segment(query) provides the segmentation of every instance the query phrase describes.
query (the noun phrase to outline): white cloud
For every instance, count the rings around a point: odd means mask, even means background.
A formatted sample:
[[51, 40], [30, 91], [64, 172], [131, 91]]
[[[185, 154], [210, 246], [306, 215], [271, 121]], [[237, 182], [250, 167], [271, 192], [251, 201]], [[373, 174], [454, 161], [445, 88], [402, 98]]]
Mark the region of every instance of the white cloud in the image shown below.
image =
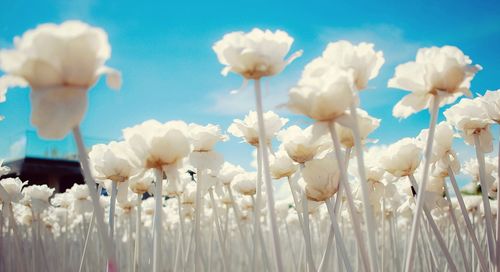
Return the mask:
[[[248, 113], [251, 110], [255, 110], [255, 97], [253, 84], [249, 83], [244, 89], [240, 89], [237, 93], [231, 95], [230, 90], [215, 91], [209, 94], [209, 98], [212, 106], [207, 110], [211, 113], [226, 115], [240, 115]], [[270, 79], [264, 79], [262, 82], [262, 88], [263, 104], [264, 110], [284, 111], [283, 105], [287, 102], [289, 89], [294, 85], [298, 78], [299, 77], [290, 77], [289, 79], [274, 81]]]

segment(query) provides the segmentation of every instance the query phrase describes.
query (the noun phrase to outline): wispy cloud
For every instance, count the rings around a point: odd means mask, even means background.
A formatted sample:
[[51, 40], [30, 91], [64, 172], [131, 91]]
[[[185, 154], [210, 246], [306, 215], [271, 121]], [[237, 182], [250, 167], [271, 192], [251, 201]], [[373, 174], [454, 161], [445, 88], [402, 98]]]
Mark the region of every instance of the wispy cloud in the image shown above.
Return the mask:
[[[255, 97], [253, 89], [253, 84], [249, 83], [245, 88], [240, 90], [234, 94], [230, 94], [230, 90], [221, 90], [210, 93], [209, 96], [212, 105], [208, 110], [210, 113], [224, 115], [239, 115], [248, 113], [248, 111], [255, 109]], [[287, 101], [289, 89], [295, 85], [298, 79], [298, 76], [289, 76], [284, 79], [280, 77], [276, 81], [271, 79], [265, 79], [262, 84], [263, 100], [263, 106], [265, 110], [269, 110], [286, 112], [283, 106]]]
[[77, 19], [90, 19], [92, 11], [92, 9], [96, 2], [95, 0], [73, 0], [69, 1], [60, 1], [59, 8], [59, 12], [60, 16], [63, 20], [79, 18]]

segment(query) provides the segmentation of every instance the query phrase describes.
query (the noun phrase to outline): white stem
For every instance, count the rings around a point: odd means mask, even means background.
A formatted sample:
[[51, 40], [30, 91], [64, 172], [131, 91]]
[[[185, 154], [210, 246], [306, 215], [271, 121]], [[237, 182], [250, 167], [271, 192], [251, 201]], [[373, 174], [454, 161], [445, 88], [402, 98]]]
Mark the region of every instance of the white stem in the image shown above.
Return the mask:
[[90, 194], [95, 215], [95, 219], [97, 223], [97, 228], [100, 235], [105, 256], [108, 260], [107, 267], [108, 272], [118, 271], [118, 267], [116, 263], [116, 259], [113, 242], [110, 238], [105, 226], [104, 221], [104, 214], [103, 209], [100, 205], [99, 200], [99, 196], [96, 190], [96, 183], [91, 173], [91, 169], [89, 163], [88, 155], [84, 145], [83, 140], [79, 126], [76, 126], [73, 130], [73, 135], [77, 146], [79, 159], [81, 164], [85, 181], [88, 187], [89, 193]]
[[214, 198], [213, 189], [209, 189], [209, 193], [215, 218], [215, 221], [218, 239], [219, 243], [219, 247], [221, 252], [222, 259], [223, 271], [227, 271], [226, 256], [224, 245], [222, 230], [220, 225], [218, 212], [218, 208]]
[[201, 182], [202, 171], [203, 170], [199, 169], [197, 171], [197, 175], [195, 207], [195, 263], [195, 270], [196, 272], [201, 271], [201, 244], [201, 233], [200, 218], [202, 206], [201, 199], [201, 193], [202, 189]]
[[110, 237], [113, 241], [114, 237], [114, 224], [115, 218], [114, 220], [115, 214], [116, 201], [117, 195], [117, 182], [112, 181], [111, 195], [110, 202], [110, 207], [108, 220], [109, 224], [109, 229]]
[[155, 175], [155, 191], [154, 195], [155, 199], [154, 220], [153, 258], [153, 272], [158, 272], [162, 270], [161, 263], [162, 256], [161, 255], [161, 250], [162, 228], [161, 224], [162, 222], [162, 218], [163, 200], [162, 193], [163, 173], [161, 169], [154, 169]]
[[143, 195], [139, 193], [138, 192], [137, 197], [136, 222], [135, 240], [134, 257], [134, 272], [142, 271], [141, 270], [141, 238], [142, 234], [141, 229], [142, 224], [141, 220], [142, 206], [141, 207], [142, 199]]
[[[434, 234], [443, 253], [444, 254], [451, 271], [457, 271], [456, 265], [454, 263], [450, 253], [442, 236], [430, 212], [428, 208], [424, 202], [423, 206], [423, 210], [429, 224]], [[426, 190], [419, 190], [415, 179], [413, 175], [408, 175], [409, 179], [414, 189], [417, 194], [417, 196]], [[418, 224], [421, 221], [417, 221]]]
[[[433, 95], [431, 101], [430, 116], [431, 114], [429, 129], [424, 157], [424, 167], [422, 180], [421, 187], [426, 189], [429, 176], [430, 161], [432, 153], [433, 140], [435, 131], [439, 106], [439, 95]], [[414, 260], [414, 252], [415, 246], [417, 239], [417, 235], [420, 224], [419, 224], [422, 212], [424, 202], [425, 190], [421, 190], [423, 192], [417, 195], [417, 199], [410, 236], [406, 257], [405, 270], [407, 272], [411, 272], [414, 268], [413, 264]]]
[[[241, 238], [244, 249], [246, 254], [250, 261], [251, 256], [249, 248], [247, 242], [246, 236], [244, 232], [243, 227], [241, 224], [241, 214], [237, 205], [235, 201], [235, 199], [232, 193], [232, 190], [229, 185], [226, 185], [227, 190], [230, 198], [233, 210], [236, 218], [235, 219]], [[227, 216], [226, 220], [229, 220]], [[226, 229], [227, 231], [227, 226]]]
[[461, 253], [463, 262], [466, 269], [470, 269], [470, 264], [469, 264], [467, 256], [465, 252], [464, 243], [462, 237], [456, 217], [454, 208], [453, 207], [446, 182], [443, 183], [444, 190], [446, 198], [447, 199], [450, 217], [454, 226], [458, 241], [459, 245], [460, 253]]
[[340, 170], [340, 182], [343, 184], [344, 190], [346, 194], [349, 212], [350, 212], [353, 229], [358, 246], [362, 261], [365, 271], [370, 271], [370, 268], [365, 246], [361, 230], [361, 224], [359, 220], [357, 212], [355, 207], [351, 188], [349, 183], [347, 179], [347, 172], [345, 166], [344, 160], [334, 122], [330, 122], [329, 125], [330, 134], [332, 139], [335, 151], [335, 154], [339, 170]]
[[376, 229], [376, 227], [371, 204], [370, 205], [370, 201], [368, 189], [368, 185], [366, 177], [363, 153], [363, 147], [360, 136], [358, 120], [357, 115], [357, 111], [356, 107], [354, 103], [350, 104], [350, 109], [353, 119], [353, 126], [352, 126], [354, 138], [355, 146], [356, 156], [358, 167], [358, 171], [360, 179], [360, 186], [362, 194], [364, 216], [365, 220], [368, 239], [368, 245], [371, 268], [371, 270], [375, 272], [378, 271], [378, 266], [377, 262], [378, 258], [377, 251], [376, 238], [375, 240], [376, 231], [371, 231]]
[[306, 250], [306, 255], [309, 271], [316, 271], [316, 269], [312, 253], [312, 245], [310, 232], [309, 221], [308, 201], [305, 192], [303, 192], [302, 195], [302, 201], [303, 221], [304, 219], [303, 226], [304, 234]]
[[[464, 202], [463, 197], [459, 189], [451, 166], [448, 166], [448, 169], [447, 169], [451, 184], [457, 199], [468, 233], [482, 269], [484, 271], [488, 271], [488, 266], [485, 258], [482, 252], [480, 247], [479, 242], [475, 233], [473, 225], [468, 215], [467, 209]], [[449, 158], [445, 156], [445, 162], [449, 164]], [[471, 266], [474, 267], [474, 264]]]
[[325, 201], [326, 206], [330, 216], [331, 222], [331, 229], [333, 229], [335, 234], [335, 238], [340, 255], [343, 261], [345, 267], [348, 272], [352, 272], [354, 270], [353, 269], [350, 262], [348, 258], [348, 256], [342, 236], [340, 232], [340, 228], [337, 222], [336, 216], [335, 215], [334, 208], [331, 202], [331, 199], [329, 199]]
[[[87, 249], [90, 236], [91, 233], [93, 229], [93, 225], [95, 220], [95, 213], [96, 212], [92, 211], [92, 215], [90, 220], [89, 225], [86, 236], [84, 244], [83, 252], [80, 261], [79, 270], [77, 271], [81, 272], [83, 268], [84, 261], [86, 256]], [[100, 183], [97, 190], [99, 196], [100, 195], [102, 191], [102, 186]]]
[[[253, 240], [252, 238], [253, 244], [253, 249], [252, 258], [251, 271], [255, 271], [257, 263], [257, 255], [259, 242], [260, 224], [261, 215], [260, 211], [261, 211], [260, 205], [262, 201], [262, 173], [263, 175], [262, 168], [262, 151], [261, 149], [265, 148], [265, 145], [258, 144], [257, 149], [257, 170], [258, 170], [257, 174], [256, 195], [256, 200], [254, 200], [254, 222], [253, 229], [254, 227]], [[265, 243], [260, 246], [265, 247]], [[253, 201], [253, 195], [252, 198]]]
[[495, 246], [493, 230], [492, 216], [491, 211], [490, 204], [488, 196], [489, 189], [488, 185], [486, 181], [485, 164], [485, 158], [480, 146], [479, 135], [474, 133], [474, 143], [476, 151], [476, 154], [479, 166], [479, 172], [481, 188], [481, 192], [483, 203], [484, 211], [484, 215], [486, 223], [486, 233], [488, 245], [490, 260], [491, 264], [496, 264], [495, 255]]
[[[282, 272], [284, 271], [283, 267], [280, 240], [277, 222], [274, 202], [273, 189], [271, 177], [269, 167], [269, 160], [268, 153], [266, 148], [262, 148], [263, 170], [264, 179], [266, 187], [266, 193], [268, 205], [268, 213], [270, 225], [274, 251], [274, 255], [276, 260], [277, 271]], [[256, 111], [258, 119], [259, 141], [260, 145], [264, 145], [267, 144], [266, 137], [265, 126], [263, 114], [261, 91], [260, 83], [260, 79], [256, 79], [254, 86], [255, 90], [256, 106]]]

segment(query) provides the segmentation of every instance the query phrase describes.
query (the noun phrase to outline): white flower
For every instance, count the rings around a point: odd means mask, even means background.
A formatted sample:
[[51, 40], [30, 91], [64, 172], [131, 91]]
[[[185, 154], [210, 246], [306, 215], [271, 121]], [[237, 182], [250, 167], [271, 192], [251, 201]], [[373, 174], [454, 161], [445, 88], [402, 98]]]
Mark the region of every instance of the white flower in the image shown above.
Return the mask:
[[487, 153], [493, 151], [492, 136], [490, 129], [490, 125], [492, 122], [489, 118], [481, 102], [480, 98], [472, 99], [468, 99], [464, 98], [457, 104], [446, 110], [444, 114], [448, 122], [458, 129], [465, 142], [470, 145], [474, 145], [474, 135], [478, 135], [481, 150]]
[[270, 168], [271, 176], [275, 179], [280, 179], [284, 177], [289, 177], [295, 173], [298, 167], [294, 162], [284, 151], [280, 150], [281, 151], [277, 152], [275, 156], [270, 157]]
[[305, 115], [317, 121], [330, 121], [344, 114], [345, 110], [353, 103], [355, 86], [354, 87], [352, 72], [347, 72], [336, 67], [331, 67], [318, 77], [304, 77], [300, 80], [298, 85], [290, 90], [289, 95], [288, 108], [293, 112]]
[[6, 202], [4, 201], [13, 202], [17, 202], [23, 198], [22, 188], [29, 182], [27, 181], [23, 182], [18, 178], [7, 178], [0, 180], [0, 185], [4, 188], [8, 195], [8, 201], [7, 199], [3, 199], [0, 194], [0, 202]]
[[234, 32], [224, 35], [223, 39], [215, 43], [212, 48], [217, 55], [219, 62], [225, 66], [221, 73], [226, 76], [230, 71], [241, 75], [247, 79], [259, 79], [262, 77], [275, 75], [281, 72], [288, 64], [301, 55], [301, 51], [297, 52], [287, 59], [285, 59], [294, 40], [285, 32], [278, 30], [274, 33], [269, 30], [261, 30], [256, 28], [247, 33], [241, 32]]
[[298, 163], [303, 163], [314, 158], [319, 153], [329, 148], [331, 141], [328, 137], [328, 130], [324, 123], [316, 123], [304, 129], [294, 125], [283, 130], [278, 133], [277, 137], [282, 143], [283, 148], [291, 159]]
[[142, 167], [148, 169], [155, 168], [160, 169], [172, 167], [179, 167], [182, 162], [182, 159], [188, 155], [190, 151], [190, 144], [187, 136], [187, 124], [181, 121], [172, 121], [162, 124], [154, 120], [149, 120], [141, 124], [131, 128], [124, 129], [123, 134], [125, 139], [129, 144], [134, 154]]
[[380, 160], [381, 165], [385, 170], [391, 174], [396, 177], [400, 177], [407, 176], [414, 173], [420, 163], [421, 159], [421, 150], [416, 140], [412, 138], [404, 138], [389, 146], [385, 151]]
[[129, 145], [126, 141], [117, 142], [113, 141], [108, 144], [100, 144], [94, 145], [89, 153], [90, 164], [92, 165], [96, 173], [98, 179], [109, 179], [115, 182], [123, 182], [127, 180], [135, 174], [136, 170], [130, 160], [132, 156]]
[[[492, 157], [486, 156], [485, 159], [485, 168], [486, 182], [488, 183], [489, 187], [492, 185], [495, 180], [495, 178], [493, 174], [497, 174], [494, 172], [497, 171], [497, 167], [498, 159], [497, 157]], [[472, 177], [472, 181], [477, 183], [478, 181], [479, 183], [479, 166], [477, 161], [478, 160], [474, 158], [465, 162], [464, 169], [465, 172]]]
[[[250, 111], [248, 115], [245, 116], [244, 120], [235, 119], [228, 129], [228, 132], [236, 137], [243, 138], [248, 143], [254, 146], [258, 146], [259, 143], [257, 115], [255, 111]], [[264, 113], [264, 119], [266, 146], [270, 144], [272, 139], [276, 134], [288, 121], [288, 119], [279, 117], [277, 114], [271, 111], [269, 111]]]
[[[354, 135], [352, 130], [350, 127], [354, 126], [353, 118], [350, 113], [350, 110], [347, 110], [344, 115], [338, 118], [335, 124], [337, 133], [339, 137], [341, 144], [345, 147], [354, 147]], [[358, 123], [360, 135], [361, 140], [364, 141], [368, 136], [371, 133], [377, 128], [379, 127], [381, 120], [370, 116], [366, 111], [357, 108], [357, 113]]]
[[[454, 135], [453, 129], [448, 123], [443, 121], [436, 125], [435, 132], [433, 140], [433, 145], [431, 157], [431, 162], [433, 163], [441, 159], [448, 154], [453, 155], [454, 151], [452, 150], [452, 146]], [[427, 140], [428, 133], [428, 129], [423, 129], [417, 137], [417, 139], [422, 149], [424, 149], [425, 144]]]
[[84, 200], [88, 199], [90, 195], [89, 194], [88, 186], [84, 184], [76, 184], [76, 183], [69, 189], [69, 193], [73, 196], [74, 199], [79, 200]]
[[254, 195], [256, 192], [257, 181], [257, 177], [256, 173], [243, 173], [235, 176], [233, 181], [232, 183], [233, 189], [243, 195]]
[[29, 85], [32, 90], [30, 95], [32, 106], [31, 122], [37, 128], [40, 135], [46, 138], [62, 138], [73, 128], [79, 125], [85, 113], [87, 106], [87, 92], [97, 81], [102, 74], [107, 75], [107, 85], [114, 89], [119, 89], [121, 84], [120, 72], [103, 65], [111, 55], [111, 51], [106, 32], [99, 28], [92, 27], [79, 21], [67, 21], [60, 25], [50, 24], [43, 24], [32, 30], [25, 32], [22, 37], [16, 37], [14, 41], [15, 49], [0, 51], [0, 68], [6, 75], [0, 78], [0, 93], [4, 93], [6, 88], [18, 86], [25, 87]]
[[222, 134], [219, 127], [220, 126], [209, 124], [206, 126], [196, 125], [198, 124], [191, 123], [188, 128], [189, 130], [189, 135], [191, 142], [193, 146], [193, 152], [206, 151], [212, 151], [215, 145], [218, 141], [225, 141], [228, 139], [227, 136]]
[[137, 175], [130, 178], [128, 186], [132, 192], [142, 195], [147, 192], [152, 192], [152, 186], [154, 179], [155, 181], [155, 176], [153, 172], [151, 171], [147, 171], [145, 172]]
[[486, 93], [482, 96], [480, 100], [486, 111], [488, 115], [491, 120], [497, 123], [500, 123], [500, 90], [495, 90], [497, 91], [486, 91]]
[[55, 189], [54, 188], [50, 188], [46, 185], [42, 185], [32, 185], [25, 188], [24, 188], [23, 192], [28, 199], [29, 200], [38, 200], [43, 202], [48, 203], [48, 200], [52, 195]]
[[305, 193], [308, 199], [320, 202], [321, 201], [325, 201], [337, 192], [339, 184], [339, 172], [336, 160], [330, 157], [326, 157], [322, 159], [316, 159], [305, 162], [304, 167], [301, 172], [302, 172], [303, 180], [305, 184]]
[[479, 65], [471, 65], [472, 61], [458, 48], [451, 46], [422, 48], [417, 52], [416, 61], [414, 61], [399, 65], [396, 69], [394, 77], [389, 80], [388, 87], [406, 90], [411, 92], [395, 105], [393, 109], [393, 115], [396, 117], [405, 118], [412, 114], [429, 107], [432, 95], [440, 95], [440, 106], [454, 102], [459, 96], [464, 95], [471, 96], [470, 83], [477, 71], [482, 70]]
[[218, 177], [221, 182], [225, 185], [229, 185], [233, 180], [236, 175], [241, 174], [245, 172], [243, 168], [240, 166], [236, 166], [230, 163], [226, 162], [224, 162], [218, 174]]
[[68, 208], [71, 204], [73, 201], [73, 197], [69, 191], [68, 190], [64, 193], [61, 193], [55, 194], [53, 198], [51, 200], [51, 204], [55, 206], [55, 207]]
[[319, 76], [327, 71], [329, 67], [334, 66], [353, 73], [353, 80], [357, 90], [362, 90], [366, 88], [369, 80], [376, 77], [381, 67], [385, 61], [381, 51], [374, 52], [374, 44], [363, 42], [357, 45], [353, 45], [348, 41], [342, 40], [340, 41], [328, 44], [321, 57], [315, 59], [304, 68], [304, 77], [315, 77]]

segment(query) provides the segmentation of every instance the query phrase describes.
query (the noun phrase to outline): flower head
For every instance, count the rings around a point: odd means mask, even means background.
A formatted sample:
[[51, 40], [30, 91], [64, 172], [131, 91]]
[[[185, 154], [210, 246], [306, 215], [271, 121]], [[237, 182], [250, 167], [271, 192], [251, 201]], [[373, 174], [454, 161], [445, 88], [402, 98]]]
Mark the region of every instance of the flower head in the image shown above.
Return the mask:
[[495, 90], [497, 91], [486, 91], [486, 93], [482, 96], [480, 100], [485, 109], [485, 110], [487, 114], [491, 120], [497, 123], [500, 123], [500, 90]]
[[257, 177], [256, 173], [249, 173], [245, 173], [239, 174], [234, 177], [234, 180], [232, 184], [234, 190], [238, 192], [243, 195], [254, 195], [256, 192], [257, 181]]
[[[259, 143], [257, 115], [255, 111], [250, 111], [248, 115], [245, 116], [244, 120], [235, 119], [228, 129], [228, 132], [237, 137], [243, 138], [246, 142], [254, 146], [258, 146]], [[277, 114], [271, 111], [269, 111], [264, 113], [264, 119], [266, 146], [270, 144], [272, 139], [276, 134], [288, 121], [288, 119], [279, 117]]]
[[302, 170], [302, 174], [304, 183], [305, 193], [309, 200], [318, 201], [325, 201], [337, 192], [339, 184], [339, 172], [336, 161], [332, 158], [327, 157], [320, 159], [316, 159], [305, 162], [304, 167]]
[[25, 188], [24, 188], [23, 192], [28, 199], [29, 200], [38, 200], [42, 202], [48, 203], [48, 200], [52, 195], [55, 189], [54, 188], [50, 188], [46, 185], [42, 185], [32, 185]]
[[[335, 124], [337, 128], [337, 133], [339, 136], [340, 141], [343, 146], [352, 148], [354, 145], [354, 136], [353, 132], [351, 128], [354, 125], [353, 118], [351, 115], [350, 110], [347, 110], [344, 115], [338, 118]], [[379, 127], [381, 120], [370, 116], [366, 111], [357, 108], [357, 116], [360, 135], [361, 140], [364, 141], [368, 136], [372, 132]]]
[[123, 182], [127, 180], [136, 173], [136, 169], [132, 162], [131, 163], [132, 154], [128, 143], [124, 141], [118, 142], [113, 141], [108, 144], [100, 144], [94, 145], [89, 153], [90, 162], [96, 172], [97, 178], [102, 180], [109, 179], [115, 182]]
[[234, 32], [227, 34], [220, 40], [214, 44], [213, 49], [217, 55], [219, 62], [225, 66], [221, 73], [226, 76], [230, 71], [239, 74], [247, 79], [259, 79], [262, 77], [275, 75], [281, 72], [288, 64], [301, 55], [301, 51], [297, 52], [287, 59], [284, 59], [288, 53], [293, 42], [293, 39], [286, 32], [278, 30], [274, 32], [255, 28], [250, 32], [246, 33], [242, 32]]
[[450, 46], [439, 47], [420, 48], [414, 61], [399, 65], [396, 69], [394, 77], [389, 80], [388, 87], [406, 90], [411, 92], [395, 105], [393, 109], [393, 115], [396, 117], [405, 118], [412, 114], [417, 112], [430, 106], [432, 96], [436, 95], [440, 95], [440, 106], [454, 102], [459, 96], [464, 95], [471, 96], [470, 87], [470, 83], [474, 76], [482, 68], [478, 65], [472, 65], [472, 60], [456, 47]]
[[492, 135], [490, 129], [490, 125], [492, 122], [489, 118], [481, 102], [480, 98], [472, 99], [468, 99], [464, 98], [457, 104], [446, 110], [444, 114], [448, 122], [460, 131], [461, 136], [462, 136], [467, 144], [474, 145], [474, 135], [478, 135], [480, 147], [483, 152], [490, 152], [493, 150], [492, 139]]
[[389, 146], [385, 151], [380, 160], [381, 165], [385, 170], [391, 174], [396, 177], [400, 177], [407, 176], [414, 173], [420, 163], [421, 159], [421, 149], [418, 144], [416, 140], [412, 138], [404, 138]]
[[290, 90], [289, 95], [288, 108], [292, 111], [309, 117], [317, 121], [330, 121], [344, 114], [345, 110], [353, 103], [355, 86], [354, 85], [352, 72], [347, 72], [336, 67], [331, 67], [319, 76], [303, 76], [298, 85]]
[[4, 71], [6, 75], [0, 78], [0, 93], [4, 93], [7, 88], [17, 86], [25, 87], [29, 85], [32, 90], [31, 95], [32, 108], [31, 121], [34, 126], [38, 128], [38, 133], [45, 138], [62, 138], [83, 119], [87, 106], [87, 92], [97, 81], [102, 74], [107, 75], [107, 83], [111, 88], [119, 89], [121, 84], [120, 73], [104, 65], [111, 55], [111, 51], [106, 32], [99, 28], [93, 27], [78, 21], [68, 21], [59, 25], [51, 24], [43, 24], [32, 30], [25, 32], [22, 37], [16, 37], [14, 41], [15, 48], [0, 51], [0, 70]]
[[277, 137], [282, 143], [283, 148], [291, 159], [298, 163], [303, 163], [314, 158], [319, 153], [330, 147], [330, 140], [328, 137], [327, 127], [321, 123], [316, 123], [304, 129], [297, 126], [291, 126], [279, 132]]
[[6, 178], [1, 180], [0, 181], [0, 185], [4, 188], [8, 195], [8, 200], [7, 199], [3, 199], [0, 194], [0, 202], [9, 201], [7, 202], [17, 202], [23, 198], [23, 194], [22, 191], [23, 187], [29, 182], [27, 181], [23, 182], [18, 178]]
[[229, 138], [227, 136], [222, 134], [219, 127], [220, 126], [209, 124], [207, 126], [203, 126], [192, 123], [188, 125], [189, 133], [189, 137], [193, 146], [193, 151], [196, 152], [210, 151], [214, 148], [215, 144], [219, 141], [225, 141]]
[[385, 61], [383, 55], [382, 51], [377, 51], [373, 50], [374, 44], [363, 42], [357, 45], [354, 45], [348, 41], [342, 40], [334, 43], [329, 43], [321, 56], [309, 63], [304, 70], [304, 76], [307, 77], [309, 76], [316, 77], [326, 72], [330, 66], [334, 66], [353, 73], [353, 80], [357, 90], [362, 90], [366, 88], [369, 80], [375, 78], [378, 74], [381, 67]]
[[276, 156], [270, 157], [270, 168], [271, 176], [275, 179], [280, 179], [284, 177], [289, 177], [295, 173], [298, 167], [290, 157], [282, 150], [278, 151], [275, 155]]
[[124, 129], [123, 134], [126, 142], [128, 142], [132, 151], [140, 165], [145, 169], [176, 167], [180, 166], [183, 158], [187, 156], [191, 150], [190, 144], [187, 135], [187, 124], [181, 121], [172, 121], [162, 124], [154, 120], [148, 120], [141, 124], [131, 128]]

